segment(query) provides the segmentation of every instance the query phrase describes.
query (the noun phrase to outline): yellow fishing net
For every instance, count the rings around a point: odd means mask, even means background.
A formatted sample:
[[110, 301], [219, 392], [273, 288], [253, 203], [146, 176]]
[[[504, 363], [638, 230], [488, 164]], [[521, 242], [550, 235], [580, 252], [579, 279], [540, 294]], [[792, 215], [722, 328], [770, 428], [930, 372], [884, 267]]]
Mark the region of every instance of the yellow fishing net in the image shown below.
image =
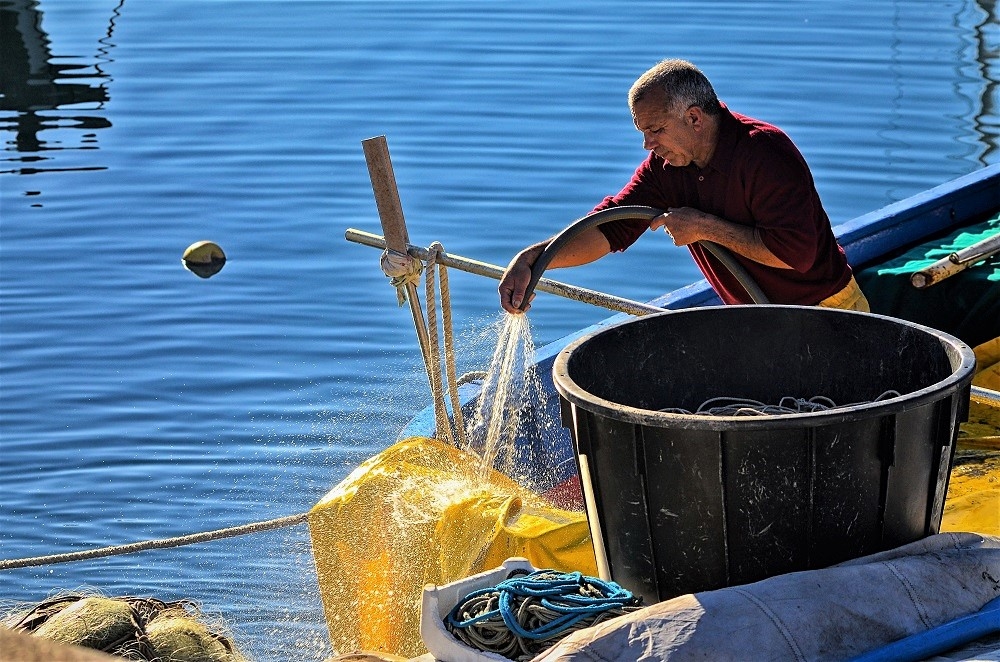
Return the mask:
[[597, 574], [585, 513], [561, 510], [497, 472], [482, 468], [479, 458], [430, 438], [411, 438], [398, 443], [363, 463], [313, 508], [308, 519], [320, 589], [332, 647], [340, 654], [362, 649], [415, 657], [426, 652], [419, 634], [419, 607], [424, 583], [444, 584], [499, 566], [509, 557], [527, 557], [535, 567]]
[[[952, 470], [942, 523], [941, 531], [968, 531], [1000, 536], [1000, 408], [995, 403], [980, 401], [972, 397], [968, 422], [961, 424], [956, 453], [955, 464]], [[974, 348], [977, 361], [977, 372], [973, 379], [974, 385], [1000, 392], [1000, 336]]]

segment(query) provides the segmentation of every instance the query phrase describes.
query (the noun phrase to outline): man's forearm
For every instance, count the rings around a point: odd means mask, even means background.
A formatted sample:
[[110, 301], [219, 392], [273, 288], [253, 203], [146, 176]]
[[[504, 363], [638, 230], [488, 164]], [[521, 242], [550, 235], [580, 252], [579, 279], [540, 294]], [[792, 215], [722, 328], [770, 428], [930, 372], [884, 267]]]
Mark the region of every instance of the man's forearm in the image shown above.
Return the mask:
[[714, 215], [691, 208], [671, 208], [667, 213], [653, 220], [650, 227], [655, 230], [662, 226], [678, 246], [685, 246], [695, 242], [705, 240], [714, 242], [744, 257], [768, 266], [787, 269], [792, 268], [775, 255], [764, 243], [757, 229], [731, 222]]
[[[554, 255], [549, 263], [548, 268], [556, 268], [577, 266], [589, 263], [599, 259], [610, 252], [610, 245], [602, 232], [595, 227], [587, 229], [567, 243]], [[516, 255], [514, 261], [527, 260], [528, 265], [533, 265], [553, 240], [553, 238], [530, 246]]]
[[721, 223], [717, 231], [705, 237], [706, 240], [713, 241], [744, 257], [767, 266], [785, 269], [791, 269], [791, 267], [775, 255], [762, 240], [758, 229], [731, 223], [720, 219]]
[[610, 246], [604, 234], [596, 227], [592, 227], [582, 232], [561, 248], [550, 263], [550, 267], [556, 268], [577, 266], [596, 261], [610, 252]]

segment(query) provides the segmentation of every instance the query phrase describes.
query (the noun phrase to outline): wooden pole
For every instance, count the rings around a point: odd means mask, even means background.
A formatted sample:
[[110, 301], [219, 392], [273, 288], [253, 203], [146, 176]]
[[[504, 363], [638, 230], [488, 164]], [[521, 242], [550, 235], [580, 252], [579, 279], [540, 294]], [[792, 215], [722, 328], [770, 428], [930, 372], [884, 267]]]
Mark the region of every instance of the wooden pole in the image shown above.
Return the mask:
[[369, 171], [377, 207], [388, 248], [399, 253], [405, 254], [409, 240], [397, 187], [385, 136], [378, 136], [361, 141]]
[[922, 289], [931, 286], [962, 271], [976, 263], [1000, 251], [1000, 232], [957, 252], [954, 252], [911, 274], [911, 283], [915, 288]]
[[[400, 254], [406, 255], [409, 242], [407, 230], [385, 136], [378, 136], [361, 141], [364, 151], [379, 215], [385, 238], [387, 248]], [[413, 317], [419, 344], [429, 379], [431, 378], [431, 360], [429, 338], [415, 285], [409, 282], [405, 287], [406, 295]]]
[[[385, 136], [378, 136], [362, 141], [377, 207], [386, 240], [387, 249], [400, 255], [409, 257], [407, 251], [409, 240]], [[408, 282], [404, 285], [406, 298], [409, 304], [434, 403], [438, 439], [454, 443], [450, 423], [446, 411], [439, 359], [436, 353], [436, 346], [432, 343], [414, 283]]]

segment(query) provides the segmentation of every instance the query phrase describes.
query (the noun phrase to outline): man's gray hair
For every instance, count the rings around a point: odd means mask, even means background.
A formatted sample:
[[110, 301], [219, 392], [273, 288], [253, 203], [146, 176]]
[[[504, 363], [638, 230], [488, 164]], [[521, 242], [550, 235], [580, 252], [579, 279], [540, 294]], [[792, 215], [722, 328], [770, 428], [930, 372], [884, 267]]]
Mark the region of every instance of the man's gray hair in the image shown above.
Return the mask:
[[718, 115], [721, 111], [719, 100], [708, 78], [694, 65], [688, 61], [677, 59], [668, 59], [660, 62], [640, 76], [630, 88], [628, 98], [629, 106], [634, 114], [635, 105], [652, 92], [662, 93], [665, 106], [669, 111], [681, 113], [692, 105], [697, 105], [708, 115]]

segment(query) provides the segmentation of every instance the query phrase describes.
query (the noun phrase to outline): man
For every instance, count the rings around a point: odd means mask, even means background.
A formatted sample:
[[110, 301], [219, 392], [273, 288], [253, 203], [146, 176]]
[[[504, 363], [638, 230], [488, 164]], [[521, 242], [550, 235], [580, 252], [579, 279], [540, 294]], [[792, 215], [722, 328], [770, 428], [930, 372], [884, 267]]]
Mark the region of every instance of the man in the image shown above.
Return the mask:
[[[624, 251], [646, 230], [663, 228], [677, 246], [687, 246], [702, 273], [726, 304], [753, 302], [735, 276], [697, 241], [707, 240], [726, 247], [774, 304], [815, 305], [869, 311], [868, 304], [855, 281], [842, 248], [837, 243], [805, 160], [790, 139], [778, 127], [732, 112], [719, 101], [710, 82], [693, 64], [682, 60], [664, 60], [643, 74], [629, 90], [629, 105], [636, 128], [642, 133], [644, 148], [650, 151], [648, 158], [637, 168], [630, 182], [616, 195], [605, 198], [593, 211], [624, 205], [640, 205], [666, 210], [651, 221], [613, 221], [585, 230], [559, 251], [549, 267], [567, 267], [589, 263], [611, 252]], [[500, 305], [508, 312], [519, 314], [532, 266], [549, 242], [544, 241], [522, 250], [509, 264], [499, 285]]]

